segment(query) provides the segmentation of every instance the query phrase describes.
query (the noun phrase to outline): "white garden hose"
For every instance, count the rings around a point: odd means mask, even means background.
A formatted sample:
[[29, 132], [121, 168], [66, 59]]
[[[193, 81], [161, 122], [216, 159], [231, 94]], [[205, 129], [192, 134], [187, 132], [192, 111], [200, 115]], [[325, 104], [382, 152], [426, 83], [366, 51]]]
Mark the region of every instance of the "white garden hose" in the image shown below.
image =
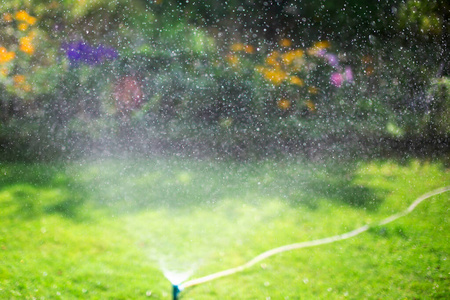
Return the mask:
[[290, 244], [269, 250], [257, 256], [243, 265], [205, 276], [197, 279], [189, 280], [177, 286], [181, 290], [188, 287], [200, 284], [240, 272], [267, 258], [280, 253], [293, 250], [327, 244], [346, 239], [356, 236], [368, 230], [370, 227], [384, 225], [392, 222], [410, 213], [423, 201], [430, 197], [450, 191], [450, 186], [440, 188], [424, 194], [415, 200], [407, 209], [403, 211], [388, 217], [373, 225], [365, 225], [352, 231], [337, 235], [316, 240]]

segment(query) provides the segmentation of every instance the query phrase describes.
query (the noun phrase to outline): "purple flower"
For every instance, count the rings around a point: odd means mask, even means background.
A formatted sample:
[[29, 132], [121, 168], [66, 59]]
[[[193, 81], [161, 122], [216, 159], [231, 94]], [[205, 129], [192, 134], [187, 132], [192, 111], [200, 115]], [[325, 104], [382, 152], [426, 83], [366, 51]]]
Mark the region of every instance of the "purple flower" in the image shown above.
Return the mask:
[[71, 64], [76, 65], [80, 63], [84, 63], [90, 65], [95, 65], [101, 63], [106, 60], [112, 60], [117, 58], [118, 54], [114, 48], [110, 47], [106, 47], [102, 45], [95, 47], [92, 46], [86, 42], [82, 41], [77, 41], [73, 42], [67, 43], [62, 44], [61, 48], [65, 53]]
[[325, 58], [327, 59], [329, 65], [333, 67], [337, 67], [339, 65], [339, 61], [337, 56], [335, 54], [331, 54], [327, 53], [329, 54], [325, 54]]
[[319, 57], [324, 57], [326, 53], [326, 49], [318, 49], [315, 53], [316, 56]]
[[114, 48], [110, 47], [106, 47], [102, 45], [99, 45], [96, 50], [97, 55], [101, 58], [104, 59], [114, 60], [115, 59], [118, 57], [118, 53], [117, 52]]
[[344, 81], [344, 77], [341, 73], [335, 72], [331, 74], [330, 80], [331, 84], [337, 87], [341, 87]]
[[345, 69], [345, 78], [347, 82], [353, 82], [354, 79], [352, 70], [350, 66], [347, 66]]

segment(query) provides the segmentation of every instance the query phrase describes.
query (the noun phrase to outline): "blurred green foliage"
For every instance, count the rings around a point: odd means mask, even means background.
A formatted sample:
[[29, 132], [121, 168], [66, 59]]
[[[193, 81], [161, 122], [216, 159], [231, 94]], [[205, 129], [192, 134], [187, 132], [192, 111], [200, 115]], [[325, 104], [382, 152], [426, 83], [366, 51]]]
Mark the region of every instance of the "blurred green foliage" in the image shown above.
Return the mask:
[[[377, 140], [385, 138], [442, 140], [449, 136], [448, 113], [449, 90], [448, 5], [445, 1], [347, 1], [227, 1], [179, 1], [173, 0], [137, 1], [14, 0], [2, 2], [0, 36], [0, 144], [3, 149], [26, 156], [32, 155], [52, 157], [57, 153], [70, 153], [119, 145], [120, 149], [160, 150], [165, 148], [216, 151], [237, 156], [282, 150], [309, 151], [303, 146], [335, 143], [353, 145], [363, 140]], [[78, 41], [85, 45], [113, 47], [118, 51], [118, 59], [94, 64], [76, 57], [82, 55], [62, 46]]]

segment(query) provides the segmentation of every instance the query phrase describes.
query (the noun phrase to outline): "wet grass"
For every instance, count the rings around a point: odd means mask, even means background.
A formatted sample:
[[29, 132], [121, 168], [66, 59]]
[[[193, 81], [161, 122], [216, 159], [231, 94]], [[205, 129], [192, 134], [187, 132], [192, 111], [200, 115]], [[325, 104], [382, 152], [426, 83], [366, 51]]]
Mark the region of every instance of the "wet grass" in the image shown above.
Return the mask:
[[[0, 163], [0, 299], [170, 299], [171, 286], [162, 272], [173, 271], [191, 271], [194, 278], [240, 265], [262, 252], [282, 245], [321, 238], [346, 232], [368, 223], [373, 223], [404, 209], [423, 193], [450, 184], [450, 173], [441, 163], [413, 160], [399, 162], [382, 160], [369, 162], [339, 163], [315, 163], [298, 160], [284, 160], [244, 163], [205, 160], [165, 159], [141, 160], [92, 160], [66, 164], [34, 164]], [[446, 193], [426, 200], [411, 214], [388, 225], [375, 226], [365, 233], [349, 240], [280, 254], [238, 274], [190, 288], [182, 292], [181, 299], [426, 299], [446, 299], [450, 294], [449, 232], [448, 211], [450, 195]]]

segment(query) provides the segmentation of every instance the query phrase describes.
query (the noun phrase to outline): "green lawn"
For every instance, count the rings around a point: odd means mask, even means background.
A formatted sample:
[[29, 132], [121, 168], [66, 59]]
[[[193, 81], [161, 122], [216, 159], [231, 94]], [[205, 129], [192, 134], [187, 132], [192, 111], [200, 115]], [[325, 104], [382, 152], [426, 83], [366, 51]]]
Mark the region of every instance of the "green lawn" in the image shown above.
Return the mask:
[[[450, 172], [441, 163], [420, 160], [398, 161], [389, 160], [349, 162], [307, 162], [303, 160], [273, 160], [256, 163], [164, 158], [143, 160], [108, 159], [47, 164], [0, 163], [0, 299], [171, 299], [171, 285], [163, 274], [190, 273], [190, 278], [196, 278], [243, 264], [262, 252], [282, 245], [322, 238], [346, 232], [370, 223], [374, 224], [386, 217], [405, 209], [419, 196], [434, 189], [450, 185]], [[410, 214], [386, 226], [376, 226], [354, 238], [336, 243], [282, 253], [240, 273], [186, 289], [179, 295], [182, 299], [450, 299], [450, 225], [449, 220], [450, 192], [427, 199]]]

